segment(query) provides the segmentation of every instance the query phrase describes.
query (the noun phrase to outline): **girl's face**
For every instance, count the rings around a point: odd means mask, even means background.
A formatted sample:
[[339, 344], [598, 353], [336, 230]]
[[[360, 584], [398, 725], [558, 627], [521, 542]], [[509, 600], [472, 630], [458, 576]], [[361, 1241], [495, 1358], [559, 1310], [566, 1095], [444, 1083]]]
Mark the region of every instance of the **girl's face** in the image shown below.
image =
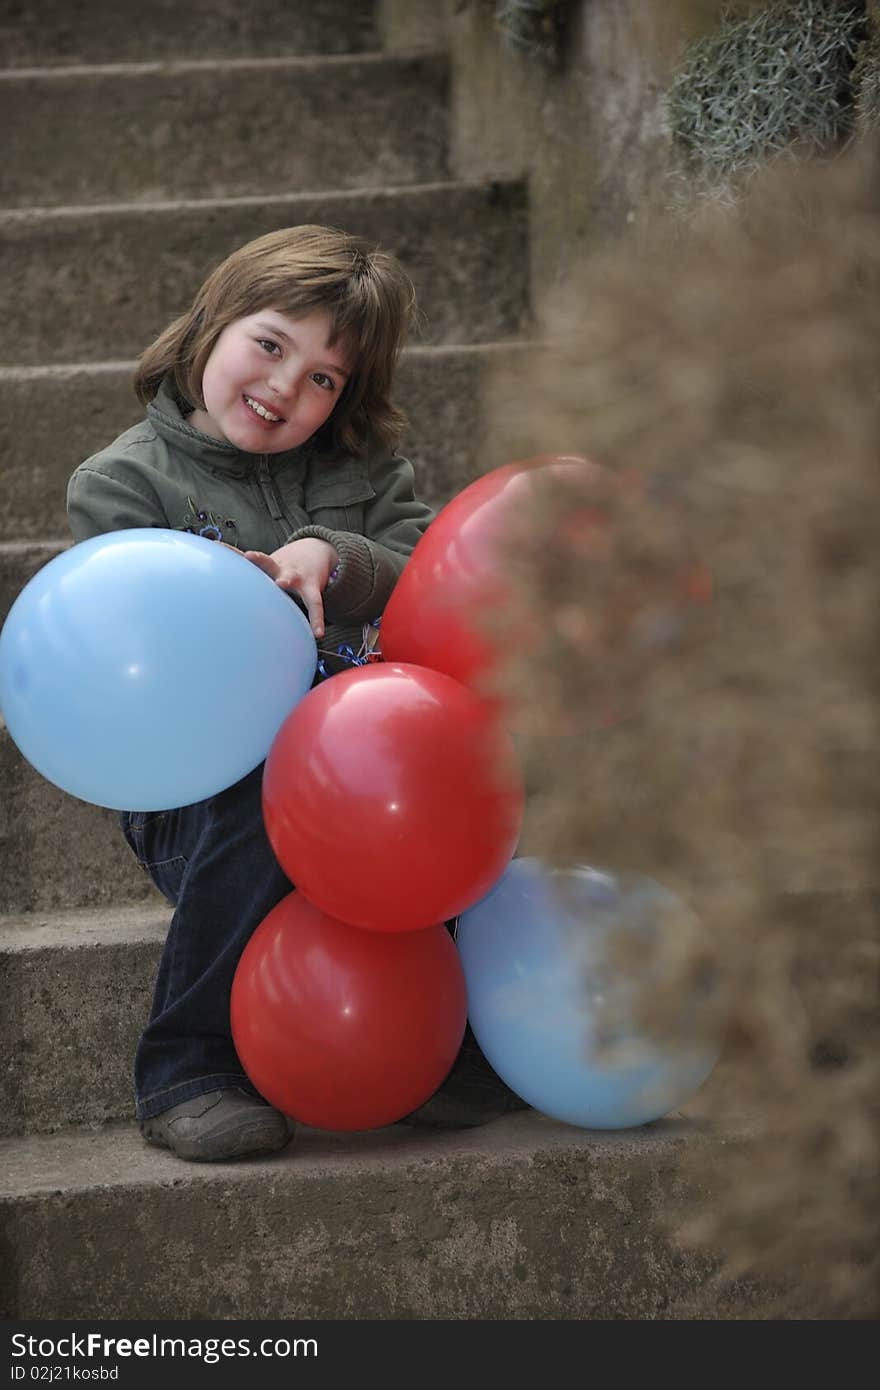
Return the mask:
[[329, 348], [330, 318], [323, 309], [294, 320], [270, 307], [229, 324], [219, 335], [204, 370], [202, 384], [206, 410], [196, 409], [189, 418], [191, 424], [212, 437], [227, 441], [248, 453], [277, 453], [297, 447], [309, 439], [331, 414], [347, 381], [350, 367], [339, 345]]

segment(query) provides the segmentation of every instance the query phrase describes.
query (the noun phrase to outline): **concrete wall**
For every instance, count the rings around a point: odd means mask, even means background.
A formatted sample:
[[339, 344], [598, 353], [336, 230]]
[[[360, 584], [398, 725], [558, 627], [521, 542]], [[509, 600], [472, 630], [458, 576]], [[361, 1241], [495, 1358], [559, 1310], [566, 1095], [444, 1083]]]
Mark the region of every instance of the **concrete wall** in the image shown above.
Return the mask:
[[383, 48], [389, 52], [401, 52], [424, 48], [441, 48], [446, 46], [449, 23], [449, 14], [447, 0], [377, 0], [377, 27]]
[[531, 189], [532, 286], [537, 300], [559, 277], [577, 244], [607, 238], [638, 216], [667, 161], [668, 140], [661, 113], [664, 49], [646, 26], [644, 0], [583, 0], [575, 9], [564, 62], [550, 64], [506, 46], [493, 17], [493, 6], [476, 0], [461, 6], [453, 1], [447, 13], [453, 61], [452, 168], [459, 176], [477, 178], [528, 175]]

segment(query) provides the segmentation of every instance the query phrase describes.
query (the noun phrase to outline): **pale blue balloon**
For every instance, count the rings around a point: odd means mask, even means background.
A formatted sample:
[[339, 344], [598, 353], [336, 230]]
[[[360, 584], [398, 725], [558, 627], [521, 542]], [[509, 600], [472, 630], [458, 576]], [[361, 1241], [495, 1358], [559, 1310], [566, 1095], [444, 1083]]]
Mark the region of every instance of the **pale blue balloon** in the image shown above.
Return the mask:
[[[467, 984], [469, 1019], [475, 1035], [490, 1064], [518, 1096], [546, 1115], [583, 1128], [624, 1129], [657, 1120], [691, 1099], [717, 1062], [718, 1049], [689, 1036], [689, 1001], [682, 1000], [682, 1032], [674, 1047], [662, 1046], [629, 1028], [607, 1038], [598, 1005], [610, 995], [625, 1015], [637, 982], [610, 966], [605, 946], [615, 925], [624, 922], [645, 933], [661, 929], [667, 911], [688, 911], [676, 896], [646, 876], [632, 875], [622, 879], [587, 867], [555, 874], [534, 858], [514, 859], [488, 895], [461, 915], [456, 938]], [[557, 892], [564, 877], [567, 897]], [[598, 1041], [611, 1046], [597, 1052]]]
[[109, 808], [154, 811], [184, 805], [211, 796], [241, 779], [264, 759], [283, 721], [312, 685], [317, 663], [317, 646], [302, 610], [269, 577], [239, 554], [197, 535], [155, 528], [137, 528], [102, 535], [72, 546], [44, 566], [19, 593], [0, 634], [0, 709], [19, 751], [45, 778], [79, 799]]

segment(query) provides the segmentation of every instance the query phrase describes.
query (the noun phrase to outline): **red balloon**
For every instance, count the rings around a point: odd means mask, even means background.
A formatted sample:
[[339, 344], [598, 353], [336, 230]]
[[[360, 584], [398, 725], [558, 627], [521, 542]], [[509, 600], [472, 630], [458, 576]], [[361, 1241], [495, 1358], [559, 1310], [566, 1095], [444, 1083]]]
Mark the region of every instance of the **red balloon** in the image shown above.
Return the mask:
[[466, 1018], [466, 989], [458, 951], [445, 927], [397, 935], [368, 933], [331, 918], [294, 891], [269, 913], [246, 946], [234, 977], [231, 995], [232, 1036], [240, 1059], [253, 1085], [275, 1108], [309, 1126], [335, 1130], [362, 1130], [393, 1123], [426, 1101], [449, 1074], [463, 1037]]
[[469, 485], [441, 510], [417, 545], [382, 615], [381, 648], [384, 660], [411, 662], [443, 672], [484, 694], [497, 663], [496, 649], [485, 632], [485, 621], [509, 602], [509, 587], [505, 580], [504, 545], [528, 519], [533, 478], [539, 473], [589, 479], [601, 475], [600, 467], [579, 456], [544, 455], [497, 468]]
[[284, 871], [302, 893], [334, 918], [359, 926], [385, 932], [427, 929], [475, 903], [494, 886], [513, 856], [522, 824], [524, 793], [512, 741], [486, 704], [462, 684], [441, 673], [410, 665], [380, 663], [340, 673], [308, 693], [285, 720], [270, 750], [263, 776], [263, 812], [269, 840]]

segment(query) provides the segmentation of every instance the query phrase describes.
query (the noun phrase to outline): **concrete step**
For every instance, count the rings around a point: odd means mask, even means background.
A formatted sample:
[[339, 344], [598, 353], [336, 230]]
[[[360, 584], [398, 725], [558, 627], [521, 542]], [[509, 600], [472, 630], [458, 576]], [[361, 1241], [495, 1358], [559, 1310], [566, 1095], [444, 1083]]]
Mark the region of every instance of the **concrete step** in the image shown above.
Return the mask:
[[159, 895], [139, 868], [121, 836], [116, 813], [76, 799], [49, 783], [23, 758], [0, 719], [0, 912], [22, 912], [142, 901]]
[[63, 910], [53, 913], [18, 914], [0, 918], [0, 958], [4, 987], [4, 1006], [0, 1019], [0, 1054], [4, 1059], [0, 1080], [0, 1133], [4, 1136], [45, 1131], [132, 1116], [131, 1066], [136, 1040], [147, 1017], [158, 960], [170, 917], [170, 909], [158, 894], [142, 904], [116, 904], [105, 910]]
[[699, 1317], [749, 1316], [750, 1290], [710, 1282], [716, 1261], [677, 1249], [664, 1223], [688, 1198], [676, 1165], [684, 1144], [721, 1142], [685, 1115], [635, 1131], [589, 1133], [525, 1111], [475, 1130], [441, 1134], [399, 1126], [351, 1135], [301, 1129], [288, 1149], [270, 1158], [235, 1164], [188, 1165], [143, 1144], [132, 1124], [0, 1142], [4, 1250], [0, 1312], [5, 1318], [74, 1319], [91, 1317], [153, 1319], [661, 1319]]
[[12, 541], [0, 543], [0, 623], [3, 622], [14, 600], [33, 575], [70, 543], [70, 537], [63, 535], [52, 540]]
[[[135, 365], [132, 361], [0, 369], [0, 494], [4, 499], [0, 525], [0, 540], [34, 541], [47, 536], [67, 536], [65, 501], [67, 482], [75, 467], [144, 415], [130, 387]], [[440, 507], [476, 476], [503, 460], [491, 452], [491, 440], [484, 440], [481, 404], [486, 380], [495, 367], [528, 350], [521, 344], [409, 348], [402, 356], [395, 395], [411, 422], [399, 448], [415, 465], [419, 493], [429, 505]], [[16, 593], [24, 581], [12, 575], [9, 580]]]
[[398, 57], [376, 54], [357, 57], [250, 59], [9, 70], [0, 73], [0, 128], [4, 129], [6, 154], [0, 174], [0, 204], [7, 206], [107, 203], [115, 200], [147, 202], [191, 196], [213, 197], [431, 182], [446, 178], [448, 65], [443, 56]]
[[333, 224], [362, 234], [398, 254], [414, 279], [423, 315], [423, 342], [491, 342], [520, 334], [527, 315], [526, 197], [522, 183], [444, 183], [365, 191], [193, 200], [181, 202], [6, 211], [0, 215], [0, 254], [4, 267], [3, 313], [0, 319], [0, 363], [15, 366], [134, 358], [188, 305], [203, 279], [225, 255], [250, 239], [282, 226], [303, 223]]
[[289, 0], [282, 4], [274, 0], [186, 0], [81, 0], [9, 0], [0, 14], [0, 66], [24, 66], [177, 59], [187, 54], [204, 58], [215, 57], [358, 52], [377, 47], [376, 0], [321, 0], [320, 4]]

